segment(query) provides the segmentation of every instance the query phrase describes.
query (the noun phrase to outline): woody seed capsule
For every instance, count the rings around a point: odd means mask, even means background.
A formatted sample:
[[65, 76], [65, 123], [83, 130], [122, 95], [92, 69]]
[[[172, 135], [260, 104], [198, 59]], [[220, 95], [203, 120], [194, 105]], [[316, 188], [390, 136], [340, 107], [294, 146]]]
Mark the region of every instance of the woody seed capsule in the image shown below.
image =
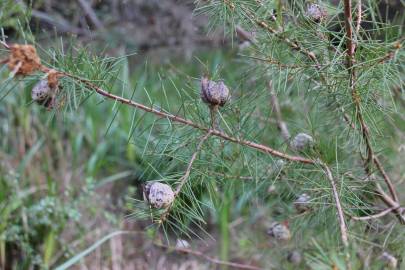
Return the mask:
[[155, 208], [167, 208], [174, 200], [174, 193], [172, 189], [169, 185], [157, 182], [153, 182], [147, 184], [144, 189], [144, 196], [151, 206]]
[[298, 151], [302, 151], [306, 149], [307, 147], [312, 146], [314, 141], [312, 137], [309, 135], [304, 133], [300, 133], [296, 135], [291, 143], [292, 148]]
[[273, 222], [267, 232], [267, 234], [268, 234], [278, 240], [289, 240], [291, 237], [290, 231], [287, 226], [281, 223], [277, 222]]
[[309, 205], [310, 203], [308, 202], [312, 199], [311, 198], [307, 193], [304, 193], [300, 195], [299, 196], [297, 199], [294, 203], [294, 205], [296, 209], [299, 213], [302, 213], [310, 209]]
[[32, 88], [31, 95], [32, 99], [37, 102], [41, 102], [45, 100], [51, 96], [51, 90], [46, 79], [42, 79]]
[[319, 5], [317, 4], [310, 4], [306, 12], [306, 15], [312, 20], [317, 23], [318, 23], [325, 19], [327, 16], [328, 15], [326, 10]]
[[225, 85], [223, 81], [219, 81], [217, 82], [210, 80], [206, 77], [201, 78], [201, 93], [200, 93], [202, 101], [212, 106], [224, 106], [227, 101], [229, 98], [229, 90], [227, 86]]

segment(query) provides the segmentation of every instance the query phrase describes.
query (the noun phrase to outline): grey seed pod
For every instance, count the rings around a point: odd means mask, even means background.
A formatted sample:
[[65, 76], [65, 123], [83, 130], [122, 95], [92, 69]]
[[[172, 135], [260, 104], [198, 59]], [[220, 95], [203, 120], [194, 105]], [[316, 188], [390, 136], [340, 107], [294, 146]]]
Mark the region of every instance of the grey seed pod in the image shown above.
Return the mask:
[[294, 205], [296, 209], [299, 213], [302, 213], [309, 210], [310, 209], [310, 205], [309, 200], [310, 202], [311, 198], [307, 193], [304, 193], [300, 195], [299, 196], [295, 202], [294, 201]]
[[314, 141], [312, 137], [310, 135], [303, 133], [298, 133], [294, 138], [291, 143], [291, 147], [294, 149], [298, 151], [302, 151], [306, 149], [308, 147], [312, 146]]
[[52, 92], [48, 84], [48, 82], [46, 79], [42, 79], [32, 88], [31, 95], [32, 99], [37, 102], [41, 102], [51, 97]]
[[272, 184], [272, 185], [269, 186], [267, 192], [270, 194], [275, 194], [276, 192], [276, 186]]
[[187, 240], [181, 239], [177, 239], [176, 244], [176, 246], [174, 247], [179, 248], [189, 248], [190, 246], [189, 242]]
[[280, 159], [276, 160], [273, 164], [273, 171], [278, 172], [279, 172], [285, 167], [286, 163], [284, 160]]
[[217, 82], [209, 80], [206, 76], [201, 79], [201, 93], [200, 91], [201, 98], [204, 102], [212, 106], [224, 106], [227, 101], [228, 101], [229, 97], [229, 90], [227, 86], [225, 85], [223, 81], [219, 81]]
[[383, 252], [381, 256], [380, 257], [381, 260], [385, 262], [386, 266], [390, 269], [397, 269], [398, 261], [395, 257], [387, 252]]
[[318, 23], [325, 19], [328, 15], [326, 10], [319, 5], [317, 4], [310, 4], [307, 9], [306, 14], [306, 16], [315, 22]]
[[300, 264], [302, 260], [302, 256], [300, 252], [296, 250], [292, 250], [294, 251], [290, 251], [287, 256], [287, 260], [291, 263], [295, 265], [299, 265]]
[[174, 200], [174, 193], [172, 189], [169, 185], [157, 182], [151, 182], [146, 184], [144, 188], [144, 199], [146, 199], [152, 207], [157, 208], [167, 208]]
[[288, 240], [292, 237], [291, 236], [290, 232], [287, 226], [281, 223], [277, 222], [273, 222], [267, 232], [267, 234], [273, 237], [278, 240]]

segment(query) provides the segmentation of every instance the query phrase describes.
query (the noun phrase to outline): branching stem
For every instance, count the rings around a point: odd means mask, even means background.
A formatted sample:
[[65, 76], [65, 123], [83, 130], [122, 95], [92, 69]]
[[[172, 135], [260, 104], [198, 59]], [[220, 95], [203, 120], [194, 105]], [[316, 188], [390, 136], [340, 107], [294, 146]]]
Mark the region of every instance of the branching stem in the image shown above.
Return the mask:
[[339, 193], [338, 193], [336, 184], [331, 171], [329, 167], [324, 163], [320, 161], [319, 162], [320, 166], [323, 168], [327, 177], [330, 182], [332, 189], [334, 199], [338, 215], [338, 219], [340, 228], [341, 239], [345, 247], [348, 247], [349, 242], [348, 241], [348, 232], [346, 224], [344, 217], [344, 215], [339, 196]]
[[185, 174], [180, 178], [180, 181], [175, 191], [175, 196], [177, 196], [180, 192], [182, 188], [187, 181], [187, 180], [189, 177], [191, 170], [193, 164], [205, 141], [208, 139], [212, 132], [212, 130], [209, 130], [206, 135], [203, 136], [200, 141], [188, 164]]
[[[209, 132], [210, 128], [205, 127], [191, 121], [178, 116], [167, 113], [134, 101], [129, 99], [124, 98], [110, 93], [87, 80], [83, 79], [67, 73], [61, 72], [62, 75], [69, 77], [84, 84], [89, 88], [93, 90], [99, 94], [107, 98], [115, 100], [128, 105], [156, 115], [159, 117], [166, 118], [174, 122], [176, 122], [201, 130]], [[230, 136], [223, 132], [216, 129], [211, 130], [211, 134], [215, 136], [220, 137], [226, 140], [253, 148], [258, 150], [286, 160], [308, 164], [313, 164], [317, 163], [314, 160], [298, 156], [292, 156], [274, 149], [268, 146], [250, 141]]]

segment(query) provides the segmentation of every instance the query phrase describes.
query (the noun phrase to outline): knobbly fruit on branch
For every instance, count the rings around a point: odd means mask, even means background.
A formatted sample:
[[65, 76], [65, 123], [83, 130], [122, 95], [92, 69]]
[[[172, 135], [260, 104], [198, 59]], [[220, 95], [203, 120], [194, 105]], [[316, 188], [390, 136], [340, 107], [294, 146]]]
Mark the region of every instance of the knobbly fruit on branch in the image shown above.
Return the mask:
[[327, 12], [324, 8], [317, 4], [310, 4], [307, 9], [306, 12], [306, 16], [313, 21], [317, 23], [321, 22], [322, 21], [328, 16]]
[[169, 185], [158, 182], [150, 182], [145, 185], [144, 190], [144, 196], [145, 198], [153, 208], [161, 209], [162, 208], [166, 208], [171, 205], [171, 204], [174, 200], [175, 195], [172, 189]]
[[57, 101], [56, 95], [59, 85], [58, 79], [59, 75], [56, 71], [50, 70], [47, 74], [47, 79], [42, 79], [32, 88], [31, 93], [31, 97], [34, 101], [48, 109], [52, 109], [57, 107], [62, 104]]
[[294, 138], [291, 143], [291, 147], [295, 150], [298, 151], [302, 151], [309, 147], [313, 145], [314, 141], [312, 137], [310, 135], [303, 133], [298, 133]]
[[229, 98], [229, 90], [227, 86], [225, 85], [223, 81], [219, 81], [217, 82], [210, 80], [206, 77], [201, 78], [201, 97], [203, 101], [204, 102], [211, 106], [221, 106], [221, 107], [225, 105]]

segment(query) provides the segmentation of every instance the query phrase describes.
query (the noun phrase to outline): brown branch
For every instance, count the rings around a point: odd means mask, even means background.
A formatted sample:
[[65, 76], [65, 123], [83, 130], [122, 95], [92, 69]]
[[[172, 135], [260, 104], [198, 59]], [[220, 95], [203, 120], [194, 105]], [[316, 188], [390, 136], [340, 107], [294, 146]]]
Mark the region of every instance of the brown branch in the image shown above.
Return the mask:
[[348, 247], [348, 232], [346, 224], [344, 217], [343, 211], [340, 200], [335, 181], [331, 172], [331, 171], [328, 166], [324, 163], [320, 161], [319, 162], [319, 163], [323, 168], [328, 179], [329, 180], [332, 187], [332, 190], [338, 215], [338, 219], [340, 228], [341, 239], [345, 247]]
[[380, 183], [375, 182], [376, 188], [377, 189], [376, 191], [377, 193], [380, 197], [383, 202], [390, 207], [392, 207], [394, 212], [401, 224], [405, 225], [405, 216], [398, 202], [394, 201], [388, 194], [386, 194], [382, 187], [378, 184]]
[[153, 244], [157, 246], [166, 249], [170, 251], [171, 250], [176, 252], [190, 254], [195, 256], [200, 257], [212, 263], [219, 265], [229, 266], [234, 268], [243, 269], [258, 270], [262, 270], [263, 268], [258, 267], [250, 265], [236, 263], [219, 260], [219, 259], [211, 257], [202, 252], [189, 249], [185, 248], [179, 248], [171, 247], [166, 245], [155, 243]]
[[376, 214], [372, 215], [364, 216], [360, 217], [352, 216], [351, 218], [358, 221], [374, 219], [383, 217], [384, 216], [391, 212], [396, 208], [392, 207], [387, 209], [386, 209]]
[[371, 172], [370, 168], [373, 163], [377, 168], [383, 177], [388, 187], [392, 197], [395, 202], [397, 202], [398, 198], [391, 180], [385, 171], [381, 163], [374, 153], [371, 142], [371, 138], [368, 127], [365, 122], [361, 109], [361, 104], [360, 95], [356, 88], [356, 74], [354, 66], [354, 59], [355, 45], [353, 41], [352, 16], [351, 12], [352, 8], [352, 4], [351, 0], [344, 0], [345, 25], [346, 31], [347, 60], [346, 66], [348, 70], [349, 74], [349, 81], [351, 92], [353, 102], [355, 106], [355, 111], [356, 117], [360, 124], [360, 130], [366, 146], [367, 150], [367, 157], [364, 166], [367, 173]]
[[[176, 115], [173, 115], [142, 104], [129, 99], [114, 95], [99, 87], [89, 81], [64, 72], [61, 72], [62, 75], [69, 77], [84, 84], [91, 89], [103, 96], [117, 101], [142, 110], [147, 112], [152, 113], [162, 118], [166, 118], [174, 122], [176, 122], [204, 131], [208, 132], [210, 129]], [[215, 129], [211, 130], [211, 134], [229, 141], [243, 145], [252, 148], [256, 149], [260, 151], [286, 160], [308, 164], [313, 164], [317, 163], [314, 160], [305, 158], [300, 156], [292, 156], [274, 149], [268, 146], [250, 141], [237, 138], [228, 135], [221, 131]]]
[[384, 179], [393, 198], [394, 200], [394, 201], [398, 202], [399, 200], [394, 187], [388, 175], [382, 165], [380, 161], [377, 157], [378, 156], [374, 156], [373, 159], [375, 165], [380, 172]]

